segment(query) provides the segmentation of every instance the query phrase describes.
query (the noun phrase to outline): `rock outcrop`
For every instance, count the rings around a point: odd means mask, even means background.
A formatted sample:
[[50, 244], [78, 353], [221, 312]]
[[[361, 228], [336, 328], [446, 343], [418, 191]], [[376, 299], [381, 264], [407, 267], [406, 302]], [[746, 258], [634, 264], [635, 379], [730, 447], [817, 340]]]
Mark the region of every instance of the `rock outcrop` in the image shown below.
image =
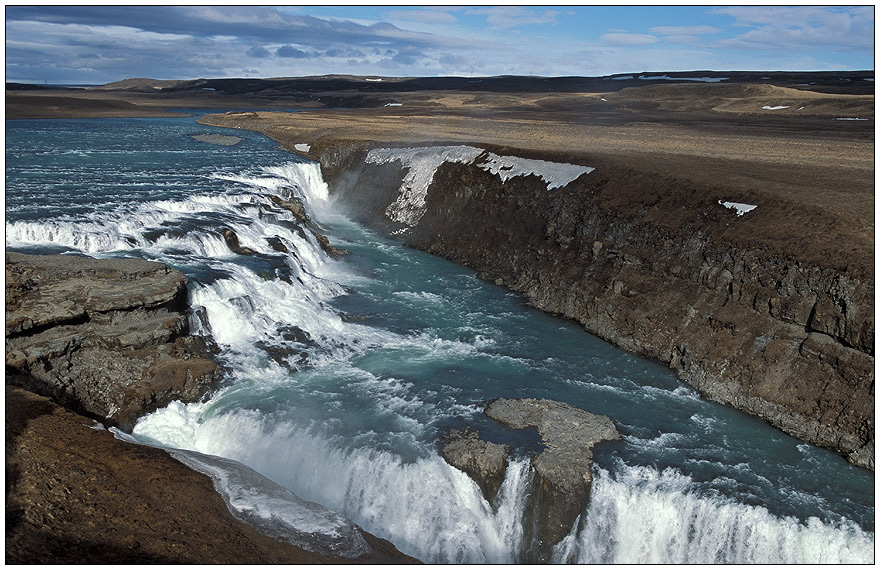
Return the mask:
[[[778, 235], [797, 236], [799, 224], [809, 225], [810, 206], [787, 204], [777, 199], [743, 215], [723, 204], [731, 198], [721, 180], [717, 187], [641, 170], [606, 159], [578, 163], [594, 169], [554, 189], [538, 172], [520, 173], [513, 166], [490, 171], [488, 151], [470, 163], [448, 161], [436, 167], [423, 197], [423, 210], [412, 226], [393, 221], [385, 212], [407, 189], [401, 184], [408, 170], [399, 163], [368, 164], [368, 145], [325, 141], [312, 149], [326, 167], [330, 187], [357, 220], [402, 237], [407, 244], [476, 269], [483, 278], [523, 294], [535, 307], [579, 321], [588, 331], [637, 354], [667, 363], [688, 383], [709, 398], [757, 416], [800, 439], [838, 451], [855, 464], [874, 469], [874, 289], [872, 260], [841, 265], [833, 249], [843, 244], [803, 248], [803, 238], [774, 239], [774, 223], [792, 227]], [[495, 148], [493, 156], [526, 155], [531, 162], [564, 163], [587, 158]]]
[[469, 431], [462, 432], [455, 429], [445, 437], [440, 452], [442, 457], [452, 466], [466, 473], [477, 483], [486, 499], [491, 502], [496, 496], [502, 485], [506, 474], [507, 464], [511, 451], [509, 445], [486, 441], [480, 438], [478, 433]]
[[219, 377], [219, 368], [210, 358], [210, 348], [203, 338], [187, 335], [186, 277], [162, 264], [134, 259], [95, 259], [71, 255], [38, 256], [6, 252], [6, 362], [7, 382], [52, 398], [64, 406], [126, 430], [130, 429], [138, 417], [176, 400], [197, 401], [212, 388]]
[[[594, 447], [601, 442], [617, 440], [620, 436], [612, 420], [606, 416], [593, 414], [571, 405], [550, 400], [525, 398], [521, 399], [500, 399], [492, 401], [485, 410], [486, 415], [512, 429], [537, 428], [544, 449], [530, 459], [533, 477], [525, 510], [523, 525], [525, 532], [525, 557], [528, 562], [549, 562], [552, 547], [565, 537], [588, 504], [592, 479], [591, 467]], [[491, 501], [504, 479], [510, 448], [504, 444], [483, 441], [474, 433], [452, 432], [444, 444], [440, 454], [452, 465], [462, 470], [477, 482], [487, 499]]]

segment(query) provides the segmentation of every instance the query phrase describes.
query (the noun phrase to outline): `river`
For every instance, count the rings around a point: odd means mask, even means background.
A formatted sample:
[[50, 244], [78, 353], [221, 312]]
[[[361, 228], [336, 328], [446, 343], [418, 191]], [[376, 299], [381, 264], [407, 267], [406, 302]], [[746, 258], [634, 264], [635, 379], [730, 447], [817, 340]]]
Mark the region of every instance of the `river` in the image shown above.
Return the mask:
[[[134, 256], [164, 262], [187, 274], [193, 329], [216, 340], [229, 373], [221, 388], [205, 402], [186, 405], [176, 402], [141, 419], [132, 432], [137, 440], [235, 459], [309, 501], [324, 505], [425, 562], [522, 562], [529, 535], [519, 522], [531, 479], [523, 440], [497, 501], [490, 505], [467, 476], [446, 464], [437, 453], [439, 438], [449, 430], [471, 425], [489, 435], [499, 431], [481, 412], [486, 402], [497, 397], [551, 398], [613, 418], [624, 439], [596, 449], [592, 499], [567, 538], [552, 549], [555, 563], [872, 563], [874, 559], [874, 475], [831, 453], [799, 441], [743, 413], [703, 400], [663, 366], [621, 351], [570, 323], [529, 308], [518, 295], [477, 278], [471, 270], [403, 246], [341, 216], [317, 165], [292, 156], [258, 133], [235, 132], [243, 141], [230, 147], [201, 142], [192, 135], [230, 133], [185, 119], [16, 120], [6, 122], [6, 248], [33, 253], [79, 252], [98, 257]], [[318, 231], [349, 253], [333, 260], [289, 212], [278, 210], [269, 195], [302, 199]], [[235, 254], [220, 233], [231, 229], [251, 254]]]

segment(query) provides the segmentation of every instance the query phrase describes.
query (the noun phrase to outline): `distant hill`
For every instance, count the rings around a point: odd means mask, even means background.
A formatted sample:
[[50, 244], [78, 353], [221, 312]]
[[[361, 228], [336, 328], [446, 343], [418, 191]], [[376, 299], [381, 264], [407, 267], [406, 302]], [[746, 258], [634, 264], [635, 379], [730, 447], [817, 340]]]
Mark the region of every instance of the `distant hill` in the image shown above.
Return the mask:
[[735, 83], [764, 84], [838, 94], [874, 94], [874, 70], [863, 71], [813, 72], [710, 71], [671, 72], [644, 72], [595, 77], [548, 77], [526, 76], [464, 77], [418, 77], [412, 78], [334, 75], [293, 78], [255, 78], [201, 79], [189, 81], [162, 81], [139, 79], [110, 84], [104, 88], [131, 89], [148, 87], [173, 92], [216, 91], [228, 95], [301, 95], [311, 92], [354, 91], [368, 93], [394, 92], [443, 91], [451, 90], [477, 92], [534, 93], [614, 92], [627, 87], [639, 87], [654, 84], [711, 83]]
[[[279, 97], [284, 96], [304, 97], [319, 92], [397, 93], [427, 91], [492, 92], [501, 93], [581, 93], [614, 92], [627, 88], [661, 84], [665, 85], [707, 83], [730, 84], [760, 84], [837, 94], [869, 95], [874, 93], [874, 70], [849, 71], [795, 72], [773, 71], [718, 71], [700, 70], [681, 72], [653, 72], [623, 73], [597, 77], [574, 76], [562, 77], [516, 76], [469, 77], [393, 77], [334, 75], [270, 78], [227, 78], [180, 80], [165, 80], [146, 78], [131, 78], [88, 88], [99, 91], [123, 91], [135, 93], [170, 93], [179, 95], [215, 92], [220, 95]], [[6, 83], [6, 90], [38, 90], [64, 88], [59, 86], [15, 83]]]
[[93, 89], [106, 90], [120, 90], [146, 92], [151, 92], [161, 90], [172, 87], [182, 83], [190, 82], [186, 80], [162, 80], [146, 78], [131, 78], [96, 87]]

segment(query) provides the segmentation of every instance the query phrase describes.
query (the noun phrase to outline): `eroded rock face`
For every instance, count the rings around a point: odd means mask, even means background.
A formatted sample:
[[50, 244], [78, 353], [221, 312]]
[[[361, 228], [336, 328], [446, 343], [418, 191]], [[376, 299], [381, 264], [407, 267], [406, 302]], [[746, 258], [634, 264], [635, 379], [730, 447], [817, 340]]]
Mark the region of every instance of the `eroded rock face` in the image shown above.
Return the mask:
[[212, 387], [219, 375], [218, 366], [209, 359], [210, 350], [204, 339], [187, 335], [186, 296], [186, 277], [162, 264], [134, 259], [97, 259], [68, 255], [38, 256], [6, 252], [6, 381], [52, 398], [63, 405], [129, 430], [139, 416], [166, 405], [173, 400], [196, 401]]
[[[669, 364], [683, 380], [709, 398], [762, 418], [795, 437], [837, 451], [855, 464], [874, 469], [874, 296], [873, 265], [838, 267], [834, 259], [808, 262], [799, 258], [802, 243], [768, 244], [751, 235], [787, 215], [785, 208], [760, 207], [742, 217], [717, 203], [728, 198], [722, 181], [715, 188], [606, 161], [590, 162], [596, 169], [552, 191], [538, 176], [501, 177], [479, 167], [480, 159], [472, 164], [445, 163], [437, 168], [425, 198], [425, 211], [415, 226], [402, 229], [406, 244], [475, 269], [482, 278], [520, 293], [535, 307], [579, 321], [586, 330], [628, 351]], [[389, 229], [383, 210], [394, 201], [403, 174], [385, 165], [362, 164], [363, 149], [340, 142], [338, 148], [317, 149], [332, 159], [327, 178], [341, 202], [352, 204], [355, 218], [379, 229]], [[564, 162], [564, 156], [548, 157]]]
[[[534, 473], [523, 521], [527, 543], [525, 557], [527, 562], [549, 562], [552, 547], [565, 537], [588, 504], [592, 479], [591, 467], [594, 447], [601, 442], [617, 440], [620, 436], [612, 420], [608, 417], [594, 414], [565, 403], [544, 399], [499, 399], [490, 403], [485, 411], [487, 416], [513, 429], [537, 428], [544, 449], [530, 459]], [[493, 499], [504, 480], [510, 449], [507, 445], [481, 440], [477, 434], [470, 432], [452, 432], [443, 446], [441, 454], [447, 462], [463, 471], [476, 481], [489, 502]]]
[[497, 494], [505, 478], [507, 463], [511, 450], [507, 445], [482, 440], [476, 432], [466, 432], [452, 431], [446, 439], [440, 451], [441, 455], [449, 464], [466, 473], [479, 485], [484, 496], [491, 502]]

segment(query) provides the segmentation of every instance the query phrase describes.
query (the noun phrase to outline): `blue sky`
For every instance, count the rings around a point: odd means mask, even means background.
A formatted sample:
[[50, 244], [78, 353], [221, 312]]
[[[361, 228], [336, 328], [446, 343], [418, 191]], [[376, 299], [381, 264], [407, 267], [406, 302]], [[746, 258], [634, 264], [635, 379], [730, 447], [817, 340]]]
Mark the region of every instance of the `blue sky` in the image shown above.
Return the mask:
[[533, 5], [469, 6], [199, 6], [6, 6], [6, 81], [99, 84], [131, 77], [164, 79], [301, 76], [331, 74], [399, 76], [480, 76], [510, 74], [549, 76], [576, 75], [592, 76], [647, 71], [734, 70], [874, 70], [874, 6], [611, 6], [543, 6]]

